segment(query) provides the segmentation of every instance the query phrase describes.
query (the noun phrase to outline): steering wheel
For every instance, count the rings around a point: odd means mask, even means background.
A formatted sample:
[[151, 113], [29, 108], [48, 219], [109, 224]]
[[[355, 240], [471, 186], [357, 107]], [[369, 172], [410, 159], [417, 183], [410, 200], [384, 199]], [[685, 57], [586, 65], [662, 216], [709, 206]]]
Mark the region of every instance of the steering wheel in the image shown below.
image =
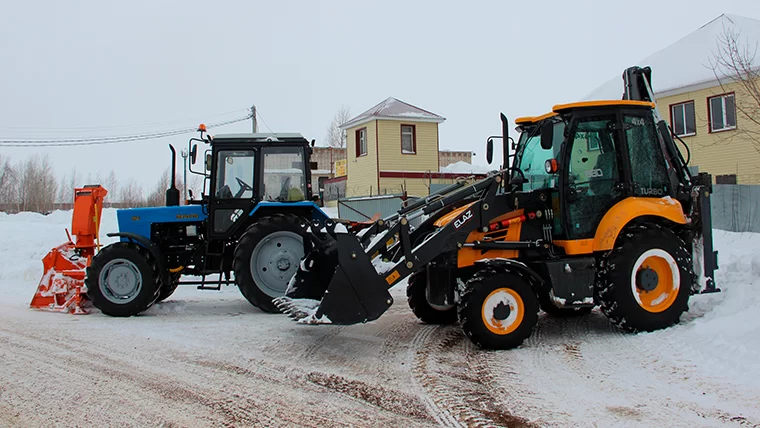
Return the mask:
[[253, 188], [238, 177], [235, 177], [236, 180], [240, 187], [240, 190], [235, 194], [234, 198], [240, 198], [244, 192], [249, 190], [253, 192]]

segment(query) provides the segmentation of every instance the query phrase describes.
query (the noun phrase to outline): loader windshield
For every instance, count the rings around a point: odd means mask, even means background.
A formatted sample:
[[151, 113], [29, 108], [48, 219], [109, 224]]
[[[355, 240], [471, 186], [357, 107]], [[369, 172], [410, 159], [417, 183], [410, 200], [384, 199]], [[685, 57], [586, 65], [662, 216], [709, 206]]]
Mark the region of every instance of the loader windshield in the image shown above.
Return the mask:
[[301, 146], [279, 147], [263, 147], [263, 173], [262, 194], [266, 201], [296, 202], [306, 200], [306, 184], [304, 154], [304, 150]]
[[523, 173], [525, 177], [525, 181], [523, 184], [523, 191], [529, 191], [539, 189], [554, 188], [557, 184], [555, 178], [552, 174], [545, 173], [545, 164], [547, 160], [558, 158], [565, 127], [564, 122], [557, 122], [554, 126], [554, 143], [552, 148], [547, 150], [541, 147], [540, 125], [532, 126], [523, 131], [519, 139], [515, 164]]

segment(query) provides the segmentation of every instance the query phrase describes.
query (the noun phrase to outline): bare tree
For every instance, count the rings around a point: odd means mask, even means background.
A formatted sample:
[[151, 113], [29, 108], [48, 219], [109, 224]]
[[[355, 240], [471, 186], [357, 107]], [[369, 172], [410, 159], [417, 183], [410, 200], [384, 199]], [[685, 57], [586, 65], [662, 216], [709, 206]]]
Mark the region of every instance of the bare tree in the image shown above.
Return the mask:
[[737, 88], [734, 98], [735, 107], [743, 119], [756, 126], [745, 126], [737, 127], [737, 131], [734, 135], [743, 135], [751, 141], [756, 150], [760, 151], [760, 62], [755, 61], [758, 46], [751, 47], [743, 43], [740, 37], [740, 32], [733, 28], [724, 28], [723, 32], [717, 39], [718, 51], [713, 54], [713, 58], [710, 62], [710, 66], [722, 89], [727, 92], [726, 84], [735, 84]]
[[11, 163], [9, 158], [0, 156], [0, 206], [2, 210], [12, 212], [17, 210], [18, 198], [18, 175], [17, 171]]
[[23, 211], [31, 211], [43, 213], [51, 211], [54, 207], [58, 187], [48, 154], [41, 155], [35, 154], [26, 159], [28, 160], [20, 166], [19, 188], [20, 209]]
[[159, 180], [156, 184], [152, 192], [148, 195], [147, 200], [147, 206], [152, 206], [152, 207], [165, 205], [166, 197], [166, 190], [168, 189], [170, 182], [170, 173], [168, 167], [162, 174]]
[[114, 202], [117, 200], [118, 188], [119, 187], [118, 180], [113, 169], [110, 172], [102, 184], [108, 192], [105, 200], [109, 202]]
[[325, 141], [326, 141], [327, 146], [337, 148], [345, 148], [346, 144], [346, 132], [339, 127], [350, 120], [350, 109], [346, 106], [342, 106], [338, 112], [335, 115], [328, 129]]
[[130, 178], [123, 186], [120, 186], [118, 196], [118, 201], [128, 207], [141, 207], [145, 205], [145, 200], [142, 187], [137, 182], [134, 178]]

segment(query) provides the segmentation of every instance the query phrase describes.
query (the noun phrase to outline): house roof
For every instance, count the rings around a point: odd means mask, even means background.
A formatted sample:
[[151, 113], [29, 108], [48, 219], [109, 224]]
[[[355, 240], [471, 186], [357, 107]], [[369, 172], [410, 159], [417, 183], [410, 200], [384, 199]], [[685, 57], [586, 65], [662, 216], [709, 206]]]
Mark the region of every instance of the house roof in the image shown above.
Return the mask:
[[446, 118], [425, 110], [392, 97], [390, 97], [355, 117], [342, 125], [340, 129], [347, 129], [372, 120], [383, 119], [401, 120], [403, 119], [420, 122], [432, 122], [439, 123], [443, 122]]
[[[752, 52], [760, 41], [760, 20], [729, 14], [722, 14], [674, 43], [631, 65], [650, 66], [652, 70], [652, 89], [656, 96], [667, 96], [685, 92], [700, 85], [715, 86], [717, 80], [711, 64], [715, 64], [715, 55], [720, 52], [719, 40], [724, 33], [724, 29], [737, 31], [740, 47], [745, 46]], [[587, 100], [622, 99], [624, 88], [621, 70], [621, 74], [611, 79], [593, 91], [583, 99]], [[755, 64], [760, 65], [760, 57], [755, 57]]]

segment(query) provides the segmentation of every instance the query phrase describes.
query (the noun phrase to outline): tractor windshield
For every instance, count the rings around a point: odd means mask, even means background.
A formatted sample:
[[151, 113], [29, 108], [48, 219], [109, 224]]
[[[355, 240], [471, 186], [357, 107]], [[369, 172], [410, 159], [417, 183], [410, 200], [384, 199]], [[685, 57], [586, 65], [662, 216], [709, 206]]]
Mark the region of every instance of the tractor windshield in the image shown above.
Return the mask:
[[[552, 148], [547, 150], [541, 147], [541, 143], [540, 126], [531, 126], [521, 133], [519, 140], [515, 164], [522, 172], [525, 176], [525, 180], [523, 184], [523, 190], [528, 191], [556, 187], [557, 183], [553, 175], [546, 173], [545, 168], [545, 164], [547, 160], [558, 158], [565, 126], [564, 122], [557, 122], [554, 126], [554, 143]], [[515, 178], [519, 177], [519, 173], [515, 172]]]
[[306, 184], [304, 156], [304, 149], [298, 146], [284, 147], [271, 146], [262, 149], [263, 157], [263, 173], [262, 193], [264, 201], [302, 201], [306, 199]]
[[245, 198], [249, 199], [253, 197], [253, 188], [251, 187], [254, 181], [254, 152], [249, 150], [241, 150], [237, 151], [227, 150], [221, 150], [218, 155], [216, 187], [216, 197], [220, 199], [236, 199]]

